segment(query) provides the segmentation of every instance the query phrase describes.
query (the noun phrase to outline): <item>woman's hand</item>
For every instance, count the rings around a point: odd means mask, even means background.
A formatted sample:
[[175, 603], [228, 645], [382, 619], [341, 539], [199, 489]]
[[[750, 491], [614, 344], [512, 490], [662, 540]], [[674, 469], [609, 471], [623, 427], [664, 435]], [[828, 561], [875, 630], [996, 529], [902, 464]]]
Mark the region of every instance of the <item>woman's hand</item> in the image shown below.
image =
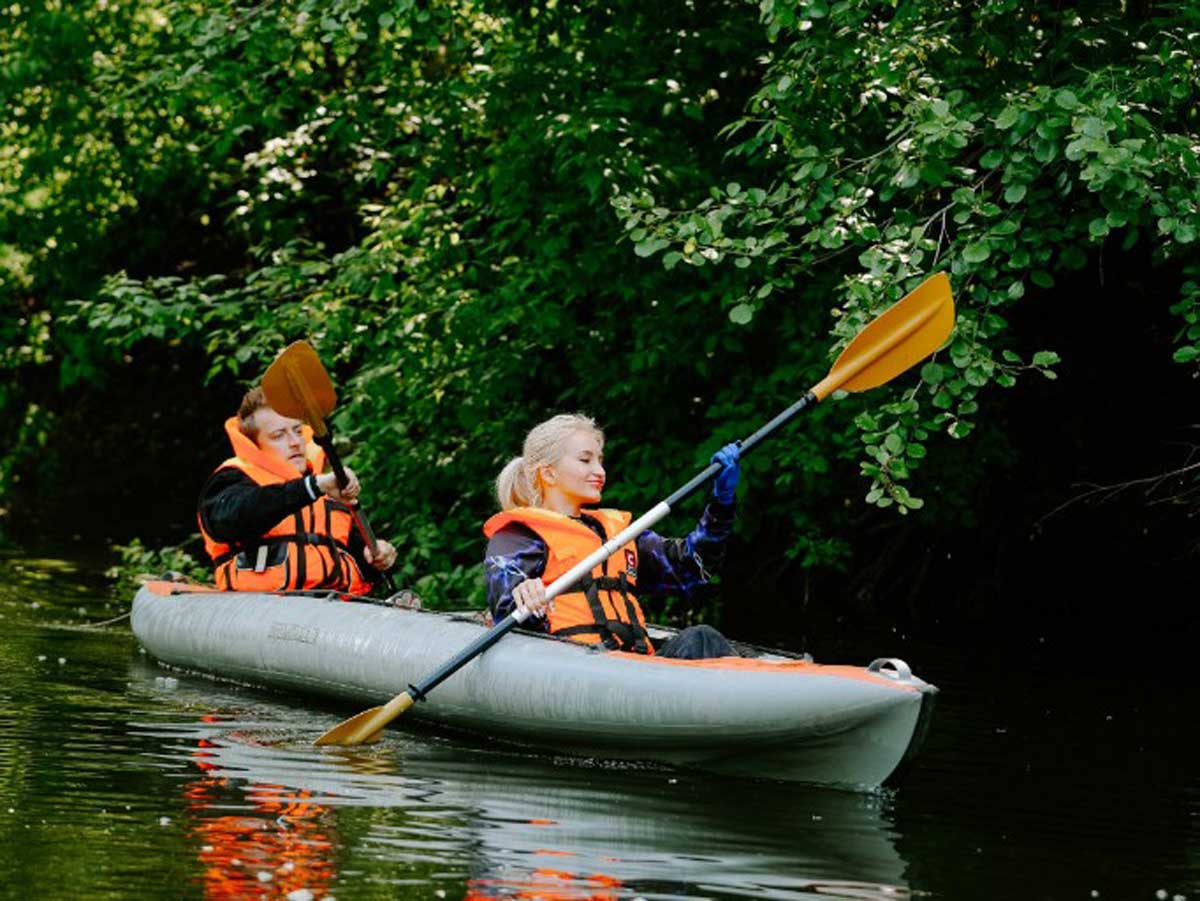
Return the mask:
[[517, 609], [528, 610], [532, 615], [544, 616], [548, 603], [546, 596], [546, 586], [541, 580], [536, 578], [527, 580], [519, 584], [513, 589], [512, 596]]
[[347, 479], [347, 484], [345, 488], [339, 488], [336, 475], [332, 472], [323, 473], [316, 476], [316, 483], [319, 490], [332, 500], [350, 505], [354, 504], [361, 490], [361, 486], [354, 472], [348, 468], [344, 469]]
[[714, 480], [714, 496], [720, 502], [727, 505], [732, 504], [735, 498], [736, 490], [739, 480], [739, 462], [740, 448], [739, 443], [735, 442], [723, 447], [711, 458], [711, 462], [718, 463], [723, 467]]
[[377, 539], [376, 543], [377, 549], [377, 554], [373, 555], [369, 546], [364, 547], [363, 554], [367, 562], [375, 568], [382, 571], [390, 569], [396, 561], [397, 552], [395, 547], [385, 540]]

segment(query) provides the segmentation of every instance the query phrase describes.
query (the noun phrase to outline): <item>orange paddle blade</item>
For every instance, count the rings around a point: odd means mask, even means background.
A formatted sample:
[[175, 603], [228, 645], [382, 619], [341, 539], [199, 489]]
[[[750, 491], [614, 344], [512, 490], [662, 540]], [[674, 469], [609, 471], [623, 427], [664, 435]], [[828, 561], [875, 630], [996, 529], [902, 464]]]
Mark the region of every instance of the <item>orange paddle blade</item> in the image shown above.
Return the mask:
[[944, 344], [953, 329], [955, 314], [949, 279], [944, 273], [936, 273], [866, 326], [841, 353], [827, 376], [811, 390], [820, 401], [835, 390], [860, 391], [876, 387], [892, 379], [932, 353]]
[[395, 718], [409, 709], [415, 703], [407, 690], [396, 696], [384, 705], [361, 712], [331, 728], [315, 741], [316, 745], [331, 745], [352, 746], [379, 741], [382, 735], [382, 729]]
[[263, 376], [262, 387], [268, 404], [281, 415], [305, 421], [320, 438], [326, 431], [324, 420], [336, 407], [336, 393], [329, 376], [313, 348], [306, 341], [296, 341], [283, 350]]

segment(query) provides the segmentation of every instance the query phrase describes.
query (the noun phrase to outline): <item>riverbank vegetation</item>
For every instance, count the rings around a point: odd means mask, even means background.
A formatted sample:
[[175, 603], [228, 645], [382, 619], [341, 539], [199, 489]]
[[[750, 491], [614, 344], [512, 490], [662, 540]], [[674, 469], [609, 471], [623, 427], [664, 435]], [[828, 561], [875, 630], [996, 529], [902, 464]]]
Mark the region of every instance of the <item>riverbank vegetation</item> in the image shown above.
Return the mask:
[[[335, 426], [366, 486], [372, 519], [402, 550], [400, 579], [440, 602], [478, 600], [479, 523], [491, 511], [490, 482], [530, 426], [552, 411], [587, 410], [608, 430], [611, 502], [644, 510], [697, 470], [721, 443], [746, 435], [822, 377], [840, 343], [931, 271], [949, 272], [959, 306], [957, 336], [935, 359], [892, 387], [828, 404], [747, 460], [738, 539], [728, 575], [740, 588], [673, 615], [725, 616], [744, 626], [831, 617], [904, 626], [993, 621], [1002, 606], [1021, 624], [1076, 583], [1031, 575], [1068, 551], [1079, 564], [1101, 553], [1127, 574], [1158, 572], [1166, 584], [1195, 567], [1195, 378], [1200, 369], [1200, 75], [1196, 55], [1200, 16], [1192, 3], [883, 2], [693, 0], [681, 4], [358, 0], [205, 4], [119, 0], [77, 6], [49, 1], [8, 6], [0, 47], [7, 120], [0, 124], [0, 403], [10, 438], [0, 451], [0, 520], [10, 541], [38, 533], [174, 545], [191, 534], [198, 487], [225, 453], [219, 424], [285, 343], [307, 337], [318, 349], [341, 390]], [[1141, 483], [1097, 508], [1080, 483], [1113, 485], [1162, 475], [1148, 498]]]

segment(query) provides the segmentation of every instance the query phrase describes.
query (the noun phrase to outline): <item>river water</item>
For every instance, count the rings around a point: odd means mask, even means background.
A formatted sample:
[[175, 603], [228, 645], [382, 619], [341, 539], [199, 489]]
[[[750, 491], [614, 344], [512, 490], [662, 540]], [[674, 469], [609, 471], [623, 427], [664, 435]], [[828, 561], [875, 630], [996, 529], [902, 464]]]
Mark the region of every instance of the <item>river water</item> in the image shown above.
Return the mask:
[[907, 779], [894, 789], [865, 794], [525, 753], [406, 727], [367, 749], [314, 749], [310, 739], [354, 711], [168, 672], [142, 654], [125, 621], [98, 629], [85, 626], [123, 613], [98, 573], [60, 560], [0, 557], [0, 896], [15, 898], [421, 898], [674, 899], [716, 898], [1161, 899], [1200, 899], [1200, 775], [1195, 747], [1197, 693], [1186, 669], [1162, 673], [1151, 663], [1098, 654], [1094, 665], [1065, 672], [981, 660], [960, 648], [846, 648], [843, 662], [862, 663], [882, 654], [904, 656], [919, 674], [942, 689], [927, 743]]

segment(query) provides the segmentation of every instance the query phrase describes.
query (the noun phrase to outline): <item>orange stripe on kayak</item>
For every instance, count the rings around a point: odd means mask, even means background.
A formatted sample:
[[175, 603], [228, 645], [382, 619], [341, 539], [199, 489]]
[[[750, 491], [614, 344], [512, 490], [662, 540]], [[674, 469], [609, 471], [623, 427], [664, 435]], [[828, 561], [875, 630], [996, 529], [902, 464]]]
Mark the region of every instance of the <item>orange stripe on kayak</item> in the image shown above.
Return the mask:
[[[206, 593], [218, 596], [242, 595], [253, 594], [280, 597], [298, 596], [307, 597], [314, 596], [310, 591], [283, 591], [275, 592], [251, 590], [224, 590], [212, 585], [161, 581], [148, 581], [142, 584], [154, 594], [161, 596], [169, 596], [190, 593]], [[342, 592], [330, 591], [319, 595], [322, 599], [336, 597], [342, 602], [359, 600], [358, 596]]]
[[156, 595], [163, 596], [186, 592], [200, 592], [219, 593], [215, 586], [190, 583], [159, 581], [147, 581], [143, 586]]
[[608, 655], [625, 659], [642, 661], [650, 664], [676, 666], [698, 669], [713, 669], [735, 671], [754, 671], [798, 675], [824, 676], [868, 682], [917, 693], [921, 691], [918, 685], [901, 682], [884, 675], [873, 673], [862, 667], [843, 665], [828, 665], [799, 660], [789, 660], [782, 662], [765, 661], [753, 658], [733, 657], [709, 658], [696, 660], [669, 658], [618, 651], [612, 651]]

